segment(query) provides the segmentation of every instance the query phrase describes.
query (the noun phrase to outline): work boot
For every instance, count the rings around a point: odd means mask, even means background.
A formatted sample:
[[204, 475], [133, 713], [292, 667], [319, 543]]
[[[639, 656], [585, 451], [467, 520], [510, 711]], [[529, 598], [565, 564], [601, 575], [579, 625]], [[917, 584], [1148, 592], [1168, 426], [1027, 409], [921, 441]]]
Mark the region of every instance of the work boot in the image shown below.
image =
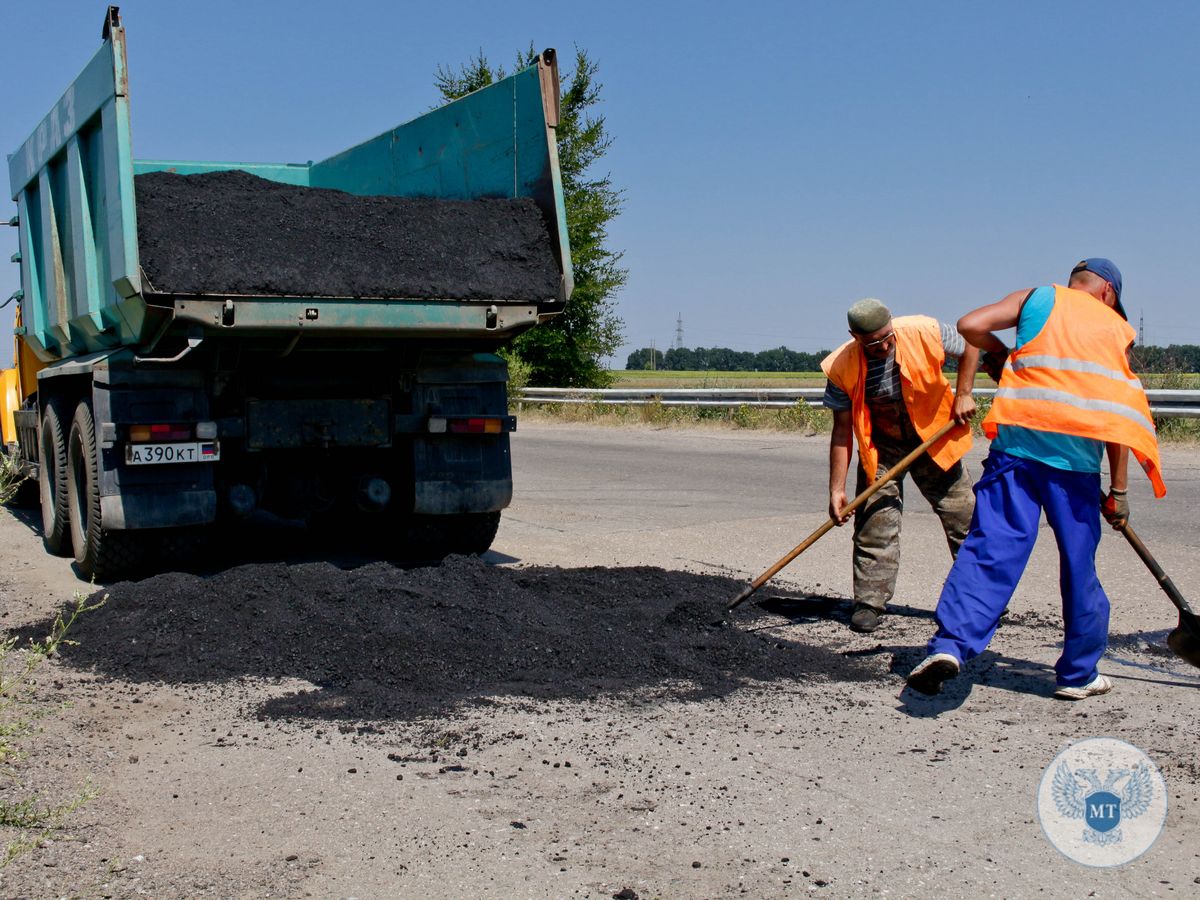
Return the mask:
[[1061, 686], [1056, 689], [1054, 697], [1067, 700], [1081, 700], [1093, 696], [1105, 694], [1112, 690], [1113, 684], [1107, 677], [1097, 673], [1097, 677], [1087, 684], [1082, 686], [1071, 687]]
[[871, 633], [879, 627], [882, 615], [882, 611], [866, 604], [860, 603], [855, 606], [850, 622], [851, 630], [862, 633]]
[[943, 682], [958, 675], [960, 670], [960, 661], [950, 653], [936, 653], [927, 657], [911, 671], [907, 677], [907, 685], [914, 690], [930, 696], [940, 693]]

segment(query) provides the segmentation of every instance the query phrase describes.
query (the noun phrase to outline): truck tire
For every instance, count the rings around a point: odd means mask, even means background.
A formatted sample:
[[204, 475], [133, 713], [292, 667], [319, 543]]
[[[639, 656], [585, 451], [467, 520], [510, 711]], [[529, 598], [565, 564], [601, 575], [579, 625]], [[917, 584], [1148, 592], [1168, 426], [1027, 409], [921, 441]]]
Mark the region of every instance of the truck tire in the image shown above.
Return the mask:
[[451, 538], [452, 552], [467, 555], [473, 554], [480, 555], [488, 551], [497, 533], [501, 515], [499, 511], [486, 513], [466, 514], [451, 517]]
[[49, 553], [67, 557], [71, 552], [71, 541], [69, 527], [67, 484], [68, 476], [66, 443], [60, 404], [55, 400], [46, 405], [42, 415], [39, 437], [39, 487], [44, 546]]
[[84, 577], [98, 581], [108, 581], [132, 571], [139, 561], [137, 534], [105, 530], [101, 524], [98, 447], [90, 403], [83, 401], [76, 408], [67, 444], [67, 500], [71, 538], [76, 563]]
[[410, 518], [405, 529], [405, 556], [421, 559], [439, 560], [451, 554], [470, 555], [481, 555], [488, 550], [497, 532], [501, 513], [497, 512], [448, 515], [418, 515]]

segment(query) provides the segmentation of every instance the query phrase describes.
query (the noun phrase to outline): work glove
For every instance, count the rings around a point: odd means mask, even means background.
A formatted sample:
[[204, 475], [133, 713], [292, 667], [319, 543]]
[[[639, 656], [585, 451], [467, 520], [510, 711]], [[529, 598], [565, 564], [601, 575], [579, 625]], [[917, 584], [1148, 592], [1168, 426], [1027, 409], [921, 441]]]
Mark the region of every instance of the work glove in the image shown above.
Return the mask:
[[1127, 494], [1126, 490], [1111, 489], [1101, 502], [1101, 511], [1106, 521], [1115, 529], [1121, 529], [1127, 524], [1130, 512]]
[[991, 351], [985, 351], [980, 358], [980, 367], [998, 384], [1000, 380], [1008, 357], [1008, 353], [999, 353]]

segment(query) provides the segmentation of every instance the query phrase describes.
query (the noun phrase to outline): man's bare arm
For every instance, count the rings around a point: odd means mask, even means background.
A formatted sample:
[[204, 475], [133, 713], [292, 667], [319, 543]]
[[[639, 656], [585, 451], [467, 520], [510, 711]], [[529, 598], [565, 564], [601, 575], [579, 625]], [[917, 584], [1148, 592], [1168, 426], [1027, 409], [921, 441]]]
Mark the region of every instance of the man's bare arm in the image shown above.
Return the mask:
[[829, 464], [830, 470], [829, 493], [829, 514], [840, 526], [849, 519], [841, 515], [841, 510], [846, 504], [845, 484], [848, 471], [853, 438], [852, 431], [852, 416], [849, 410], [834, 410], [833, 415], [833, 429], [831, 434]]
[[988, 353], [1007, 356], [1009, 348], [993, 333], [1015, 327], [1018, 322], [1023, 302], [1030, 292], [1028, 288], [1011, 294], [996, 302], [976, 309], [961, 317], [957, 324], [958, 330], [968, 344]]
[[1129, 450], [1125, 445], [1108, 442], [1106, 446], [1110, 472], [1110, 489], [1118, 491], [1127, 491], [1127, 479]]
[[978, 367], [979, 357], [979, 349], [968, 343], [958, 363], [955, 397], [951, 412], [952, 417], [960, 424], [969, 423], [976, 410], [976, 405], [973, 395], [975, 375]]

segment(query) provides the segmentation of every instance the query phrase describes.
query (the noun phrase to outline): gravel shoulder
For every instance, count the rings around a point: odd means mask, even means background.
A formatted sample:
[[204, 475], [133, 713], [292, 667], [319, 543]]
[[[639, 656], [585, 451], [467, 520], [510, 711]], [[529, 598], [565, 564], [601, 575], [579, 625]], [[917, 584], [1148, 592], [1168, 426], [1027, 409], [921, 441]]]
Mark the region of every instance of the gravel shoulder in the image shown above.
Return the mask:
[[[286, 563], [240, 562], [211, 576], [173, 573], [107, 587], [108, 604], [80, 624], [76, 645], [42, 671], [38, 698], [66, 708], [39, 721], [44, 732], [20, 772], [30, 789], [61, 800], [89, 782], [100, 791], [42, 846], [0, 871], [0, 896], [392, 896], [665, 897], [758, 896], [1193, 896], [1200, 887], [1200, 676], [1161, 649], [1173, 617], [1153, 581], [1115, 534], [1103, 538], [1098, 568], [1114, 607], [1110, 653], [1100, 667], [1118, 683], [1112, 695], [1073, 705], [1050, 699], [1060, 636], [1055, 548], [1045, 535], [991, 649], [934, 700], [903, 692], [903, 674], [920, 658], [949, 558], [935, 518], [916, 495], [905, 517], [903, 578], [885, 628], [868, 637], [848, 631], [849, 533], [834, 531], [723, 625], [714, 626], [729, 598], [821, 522], [827, 437], [549, 425], [538, 423], [514, 435], [516, 499], [485, 562], [464, 559], [408, 571], [303, 546]], [[1156, 760], [1170, 791], [1165, 831], [1144, 857], [1118, 870], [1088, 870], [1061, 856], [1042, 835], [1034, 803], [1044, 767], [1071, 741], [1102, 735], [1130, 741]], [[31, 517], [0, 511], [0, 626], [23, 636], [39, 634], [80, 585], [65, 561], [44, 555]], [[1134, 487], [1138, 529], [1187, 596], [1200, 596], [1192, 570], [1200, 455], [1184, 447], [1166, 451], [1170, 499], [1154, 506]]]

